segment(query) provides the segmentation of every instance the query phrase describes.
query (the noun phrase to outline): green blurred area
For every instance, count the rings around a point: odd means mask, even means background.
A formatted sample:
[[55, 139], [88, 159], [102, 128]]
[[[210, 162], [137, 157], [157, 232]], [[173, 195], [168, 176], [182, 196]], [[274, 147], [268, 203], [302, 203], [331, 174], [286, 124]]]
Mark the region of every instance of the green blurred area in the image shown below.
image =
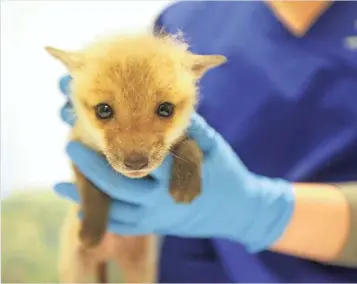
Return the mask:
[[[58, 283], [57, 268], [57, 261], [59, 253], [59, 235], [69, 202], [58, 197], [51, 189], [47, 190], [27, 190], [12, 195], [1, 202], [1, 230], [1, 267], [2, 283]], [[121, 282], [118, 276], [118, 269], [111, 264], [110, 271], [110, 282]]]

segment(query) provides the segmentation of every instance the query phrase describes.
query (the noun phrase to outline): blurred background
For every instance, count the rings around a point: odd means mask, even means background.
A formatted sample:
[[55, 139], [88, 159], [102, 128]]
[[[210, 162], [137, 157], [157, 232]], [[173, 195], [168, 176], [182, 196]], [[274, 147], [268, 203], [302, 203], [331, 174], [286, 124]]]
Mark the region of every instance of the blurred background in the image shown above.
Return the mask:
[[[58, 79], [66, 73], [64, 67], [58, 62], [53, 60], [44, 50], [44, 46], [50, 45], [65, 49], [80, 48], [83, 44], [107, 33], [134, 31], [150, 28], [155, 18], [171, 1], [27, 1], [1, 0], [1, 174], [1, 215], [2, 219], [1, 252], [2, 283], [53, 283], [58, 282], [56, 271], [58, 248], [58, 234], [68, 203], [55, 195], [52, 190], [52, 185], [58, 181], [69, 180], [71, 176], [69, 165], [64, 149], [67, 141], [68, 127], [60, 120], [59, 111], [65, 100], [58, 88]], [[112, 281], [120, 280], [116, 274]]]

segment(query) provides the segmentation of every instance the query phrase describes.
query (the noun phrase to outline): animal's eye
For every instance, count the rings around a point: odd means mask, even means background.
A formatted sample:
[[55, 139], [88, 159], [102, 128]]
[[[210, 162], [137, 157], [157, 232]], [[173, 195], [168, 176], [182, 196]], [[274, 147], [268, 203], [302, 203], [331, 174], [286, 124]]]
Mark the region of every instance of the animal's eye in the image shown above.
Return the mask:
[[170, 117], [173, 113], [174, 109], [174, 105], [168, 102], [165, 102], [159, 105], [157, 110], [157, 114], [162, 117]]
[[108, 119], [112, 117], [114, 113], [111, 107], [107, 104], [101, 103], [102, 104], [98, 104], [95, 108], [97, 117], [100, 119]]

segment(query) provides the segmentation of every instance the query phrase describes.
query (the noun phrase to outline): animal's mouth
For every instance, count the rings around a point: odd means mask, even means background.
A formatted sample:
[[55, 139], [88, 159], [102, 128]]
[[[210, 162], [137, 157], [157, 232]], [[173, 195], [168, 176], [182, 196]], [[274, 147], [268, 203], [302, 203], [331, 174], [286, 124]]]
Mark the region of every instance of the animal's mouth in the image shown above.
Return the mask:
[[134, 170], [126, 171], [122, 171], [122, 174], [131, 178], [141, 178], [146, 176], [152, 171], [148, 169], [144, 169], [142, 170]]
[[133, 170], [121, 167], [116, 169], [121, 174], [130, 178], [142, 178], [150, 175], [156, 168], [160, 166], [161, 163], [157, 162], [159, 163], [154, 162], [156, 163], [151, 163], [148, 167], [141, 169], [137, 170]]

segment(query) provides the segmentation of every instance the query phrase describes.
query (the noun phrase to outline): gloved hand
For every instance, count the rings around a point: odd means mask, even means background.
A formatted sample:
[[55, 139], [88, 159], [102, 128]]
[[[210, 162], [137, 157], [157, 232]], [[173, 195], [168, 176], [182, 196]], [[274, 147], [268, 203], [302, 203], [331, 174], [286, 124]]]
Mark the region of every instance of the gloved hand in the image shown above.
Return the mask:
[[[173, 159], [169, 155], [164, 161], [162, 165], [152, 173], [153, 179], [130, 179], [119, 174], [112, 169], [105, 159], [78, 142], [70, 142], [67, 147], [67, 152], [72, 161], [84, 175], [100, 189], [113, 199], [109, 220], [108, 230], [116, 234], [127, 235], [148, 234], [152, 233], [166, 235], [174, 235], [186, 237], [216, 237], [225, 238], [237, 241], [246, 246], [249, 251], [254, 252], [267, 248], [274, 244], [284, 231], [291, 218], [294, 205], [294, 198], [292, 186], [289, 182], [278, 179], [272, 179], [256, 175], [249, 171], [235, 154], [226, 141], [205, 122], [203, 118], [194, 114], [188, 131], [191, 138], [195, 139], [204, 153], [204, 159], [202, 173], [202, 194], [189, 205], [176, 204], [170, 194], [168, 188]], [[78, 202], [80, 198], [74, 184], [67, 183], [60, 183], [55, 186], [56, 193]]]

